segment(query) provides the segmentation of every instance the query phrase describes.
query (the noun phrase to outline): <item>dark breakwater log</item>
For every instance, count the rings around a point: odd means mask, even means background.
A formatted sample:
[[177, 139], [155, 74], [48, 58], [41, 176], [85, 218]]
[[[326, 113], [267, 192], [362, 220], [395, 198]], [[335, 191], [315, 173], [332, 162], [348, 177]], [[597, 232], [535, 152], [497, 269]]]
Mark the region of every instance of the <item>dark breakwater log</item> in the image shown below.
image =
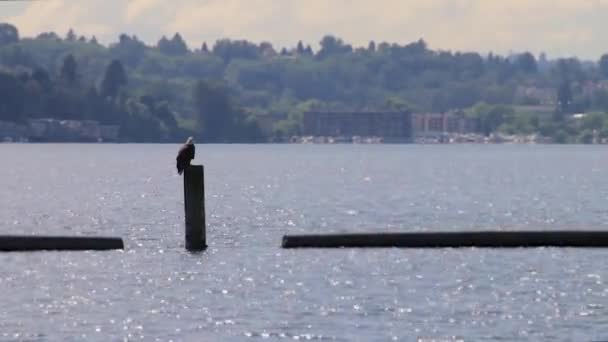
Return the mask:
[[46, 250], [69, 251], [98, 250], [111, 250], [124, 249], [123, 239], [115, 237], [76, 237], [54, 236], [0, 236], [0, 251], [8, 252], [17, 251], [39, 251]]
[[412, 248], [450, 248], [469, 247], [492, 248], [556, 247], [603, 248], [608, 247], [608, 231], [479, 231], [475, 232], [428, 232], [341, 234], [313, 235], [287, 235], [283, 237], [282, 248], [378, 248], [389, 247]]

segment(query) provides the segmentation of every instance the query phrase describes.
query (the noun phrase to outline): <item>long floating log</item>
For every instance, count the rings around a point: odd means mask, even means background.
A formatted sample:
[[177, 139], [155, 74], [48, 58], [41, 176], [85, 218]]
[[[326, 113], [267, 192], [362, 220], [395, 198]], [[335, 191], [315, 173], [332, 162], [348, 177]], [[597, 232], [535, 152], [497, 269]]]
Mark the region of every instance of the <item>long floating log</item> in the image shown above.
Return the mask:
[[95, 250], [109, 250], [124, 249], [123, 239], [114, 237], [74, 237], [52, 236], [0, 236], [0, 251], [8, 252], [11, 251], [38, 251], [47, 250], [70, 251]]
[[451, 248], [468, 247], [501, 248], [542, 247], [584, 247], [597, 248], [608, 247], [608, 231], [480, 231], [476, 232], [427, 232], [393, 233], [341, 234], [317, 235], [287, 235], [283, 237], [282, 248], [375, 248], [390, 247], [413, 248]]

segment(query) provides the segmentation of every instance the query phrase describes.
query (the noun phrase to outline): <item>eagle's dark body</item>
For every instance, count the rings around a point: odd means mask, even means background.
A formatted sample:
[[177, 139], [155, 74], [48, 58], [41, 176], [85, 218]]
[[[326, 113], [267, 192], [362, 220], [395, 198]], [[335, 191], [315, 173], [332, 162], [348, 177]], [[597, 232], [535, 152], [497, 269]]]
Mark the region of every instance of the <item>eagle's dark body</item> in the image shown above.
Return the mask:
[[190, 165], [191, 160], [195, 158], [195, 147], [192, 141], [192, 139], [188, 139], [188, 141], [180, 149], [177, 156], [176, 161], [177, 173], [181, 175], [186, 167]]

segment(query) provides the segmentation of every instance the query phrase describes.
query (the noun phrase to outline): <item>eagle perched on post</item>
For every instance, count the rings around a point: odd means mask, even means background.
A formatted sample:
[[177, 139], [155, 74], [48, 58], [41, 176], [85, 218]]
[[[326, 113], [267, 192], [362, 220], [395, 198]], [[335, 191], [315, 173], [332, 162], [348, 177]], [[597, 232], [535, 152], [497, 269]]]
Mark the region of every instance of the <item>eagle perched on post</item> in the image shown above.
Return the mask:
[[179, 175], [181, 175], [186, 167], [190, 165], [190, 161], [195, 158], [195, 147], [193, 141], [193, 137], [189, 137], [186, 142], [179, 150], [176, 160], [176, 164], [177, 170]]

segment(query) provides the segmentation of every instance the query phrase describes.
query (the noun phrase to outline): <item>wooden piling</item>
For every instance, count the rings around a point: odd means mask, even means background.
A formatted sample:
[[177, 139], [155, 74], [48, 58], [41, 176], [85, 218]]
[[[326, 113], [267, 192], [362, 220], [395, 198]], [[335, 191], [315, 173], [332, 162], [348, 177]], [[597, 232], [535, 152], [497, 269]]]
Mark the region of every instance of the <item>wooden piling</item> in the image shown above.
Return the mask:
[[206, 249], [206, 230], [204, 200], [204, 170], [203, 165], [190, 165], [184, 169], [184, 197], [185, 219], [185, 245], [187, 250], [196, 251]]
[[412, 248], [450, 248], [469, 247], [492, 248], [550, 247], [604, 248], [608, 248], [608, 231], [479, 231], [475, 232], [420, 232], [398, 233], [346, 234], [312, 235], [288, 235], [283, 237], [282, 248], [374, 248], [389, 247]]

